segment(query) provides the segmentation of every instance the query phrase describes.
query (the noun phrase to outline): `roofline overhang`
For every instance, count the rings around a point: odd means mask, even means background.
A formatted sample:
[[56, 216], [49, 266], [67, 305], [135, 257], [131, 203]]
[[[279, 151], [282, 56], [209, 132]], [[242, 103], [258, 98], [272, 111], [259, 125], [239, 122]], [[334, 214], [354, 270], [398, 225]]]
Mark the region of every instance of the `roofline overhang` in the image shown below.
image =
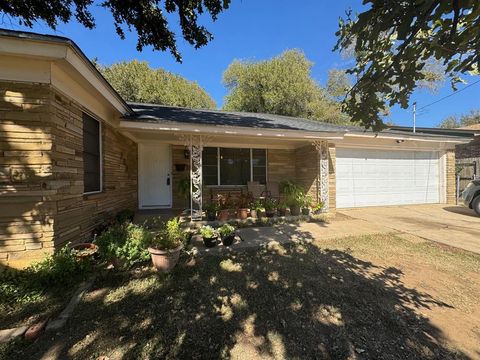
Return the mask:
[[[133, 110], [126, 102], [113, 88], [81, 50], [73, 41], [67, 38], [56, 36], [42, 35], [42, 39], [36, 39], [28, 36], [33, 36], [38, 34], [26, 32], [20, 32], [8, 30], [3, 30], [0, 34], [0, 38], [2, 42], [0, 49], [0, 55], [22, 56], [27, 57], [55, 61], [64, 61], [81, 74], [94, 88], [98, 90], [113, 107], [122, 114], [133, 114]], [[23, 42], [22, 46], [18, 46], [18, 42]], [[23, 46], [28, 42], [30, 46]]]
[[120, 120], [120, 129], [128, 130], [147, 131], [157, 131], [183, 134], [184, 133], [213, 136], [216, 135], [239, 136], [246, 136], [258, 138], [270, 138], [313, 141], [318, 140], [340, 140], [344, 138], [345, 132], [312, 132], [296, 130], [282, 129], [274, 129], [254, 128], [238, 127], [215, 125], [217, 126], [194, 124], [168, 123], [157, 123], [141, 121], [136, 121]]
[[456, 139], [457, 138], [438, 137], [434, 138], [428, 137], [423, 137], [418, 134], [414, 136], [404, 135], [399, 134], [377, 133], [355, 132], [349, 132], [345, 134], [345, 137], [360, 138], [376, 138], [381, 139], [404, 140], [412, 141], [429, 142], [437, 142], [456, 144], [465, 144], [470, 143], [471, 139], [460, 138]]

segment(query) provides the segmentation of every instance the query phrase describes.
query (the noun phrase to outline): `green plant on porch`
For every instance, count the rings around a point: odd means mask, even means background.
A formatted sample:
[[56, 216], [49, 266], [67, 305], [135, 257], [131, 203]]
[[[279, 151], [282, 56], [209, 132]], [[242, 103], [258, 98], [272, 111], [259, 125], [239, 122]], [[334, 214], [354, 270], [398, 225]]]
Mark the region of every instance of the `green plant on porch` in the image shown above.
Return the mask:
[[178, 261], [180, 253], [183, 248], [187, 235], [181, 227], [180, 219], [175, 217], [170, 219], [162, 224], [157, 232], [148, 245], [148, 252], [150, 253], [153, 264], [158, 271], [164, 272], [168, 272], [174, 268]]
[[205, 225], [201, 227], [199, 231], [200, 235], [204, 238], [208, 238], [209, 239], [217, 237], [218, 235], [216, 231], [212, 226], [208, 225]]
[[319, 201], [319, 202], [312, 206], [312, 211], [314, 214], [318, 214], [321, 213], [325, 205], [323, 201]]
[[187, 177], [185, 177], [178, 182], [177, 189], [178, 193], [181, 197], [189, 202], [190, 198], [190, 179]]

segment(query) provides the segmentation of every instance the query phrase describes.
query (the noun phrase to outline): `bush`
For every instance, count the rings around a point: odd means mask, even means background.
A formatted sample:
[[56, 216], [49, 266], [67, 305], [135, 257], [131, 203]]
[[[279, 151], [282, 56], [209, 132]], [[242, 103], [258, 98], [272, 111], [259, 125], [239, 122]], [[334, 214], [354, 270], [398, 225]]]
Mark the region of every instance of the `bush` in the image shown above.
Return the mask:
[[142, 226], [126, 222], [122, 224], [117, 224], [111, 227], [94, 241], [98, 246], [101, 254], [104, 258], [109, 259], [117, 258], [117, 259], [125, 261], [126, 266], [130, 266], [138, 262], [148, 260], [149, 256], [148, 250], [145, 248], [152, 242], [153, 235], [149, 230]]
[[90, 264], [88, 260], [77, 260], [67, 244], [57, 252], [23, 270], [17, 270], [5, 268], [1, 269], [0, 274], [0, 303], [21, 304], [26, 304], [40, 299], [45, 290], [49, 291], [55, 288], [65, 288], [69, 287], [77, 281], [85, 277], [90, 269]]

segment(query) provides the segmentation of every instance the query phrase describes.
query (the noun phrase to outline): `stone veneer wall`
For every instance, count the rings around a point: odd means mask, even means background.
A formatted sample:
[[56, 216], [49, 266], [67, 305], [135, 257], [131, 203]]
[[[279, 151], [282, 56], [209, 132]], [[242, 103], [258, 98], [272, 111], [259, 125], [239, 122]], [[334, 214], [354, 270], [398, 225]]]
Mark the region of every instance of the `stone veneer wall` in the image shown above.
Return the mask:
[[56, 92], [48, 85], [5, 82], [0, 84], [0, 177], [0, 261], [14, 267], [23, 267], [68, 242], [79, 242], [87, 239], [95, 226], [124, 208], [137, 208], [137, 145], [102, 121], [103, 153], [103, 193], [83, 196], [83, 173], [82, 108], [74, 101]]
[[302, 186], [305, 190], [315, 201], [319, 200], [320, 193], [319, 170], [319, 154], [313, 145], [308, 145], [295, 149], [295, 171], [296, 175], [295, 179], [296, 183]]
[[446, 192], [446, 204], [456, 204], [456, 185], [455, 162], [455, 150], [447, 150], [446, 155], [446, 187], [447, 185]]

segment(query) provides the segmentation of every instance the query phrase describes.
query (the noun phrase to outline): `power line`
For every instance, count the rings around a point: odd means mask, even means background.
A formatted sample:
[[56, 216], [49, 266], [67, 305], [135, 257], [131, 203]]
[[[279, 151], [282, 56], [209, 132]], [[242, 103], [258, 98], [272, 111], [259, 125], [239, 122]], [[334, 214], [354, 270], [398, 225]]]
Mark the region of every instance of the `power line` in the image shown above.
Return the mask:
[[480, 83], [480, 80], [478, 80], [466, 86], [461, 89], [454, 92], [442, 98], [424, 106], [416, 110], [419, 111], [437, 103], [438, 103], [452, 96], [461, 92], [474, 85], [478, 83]]

